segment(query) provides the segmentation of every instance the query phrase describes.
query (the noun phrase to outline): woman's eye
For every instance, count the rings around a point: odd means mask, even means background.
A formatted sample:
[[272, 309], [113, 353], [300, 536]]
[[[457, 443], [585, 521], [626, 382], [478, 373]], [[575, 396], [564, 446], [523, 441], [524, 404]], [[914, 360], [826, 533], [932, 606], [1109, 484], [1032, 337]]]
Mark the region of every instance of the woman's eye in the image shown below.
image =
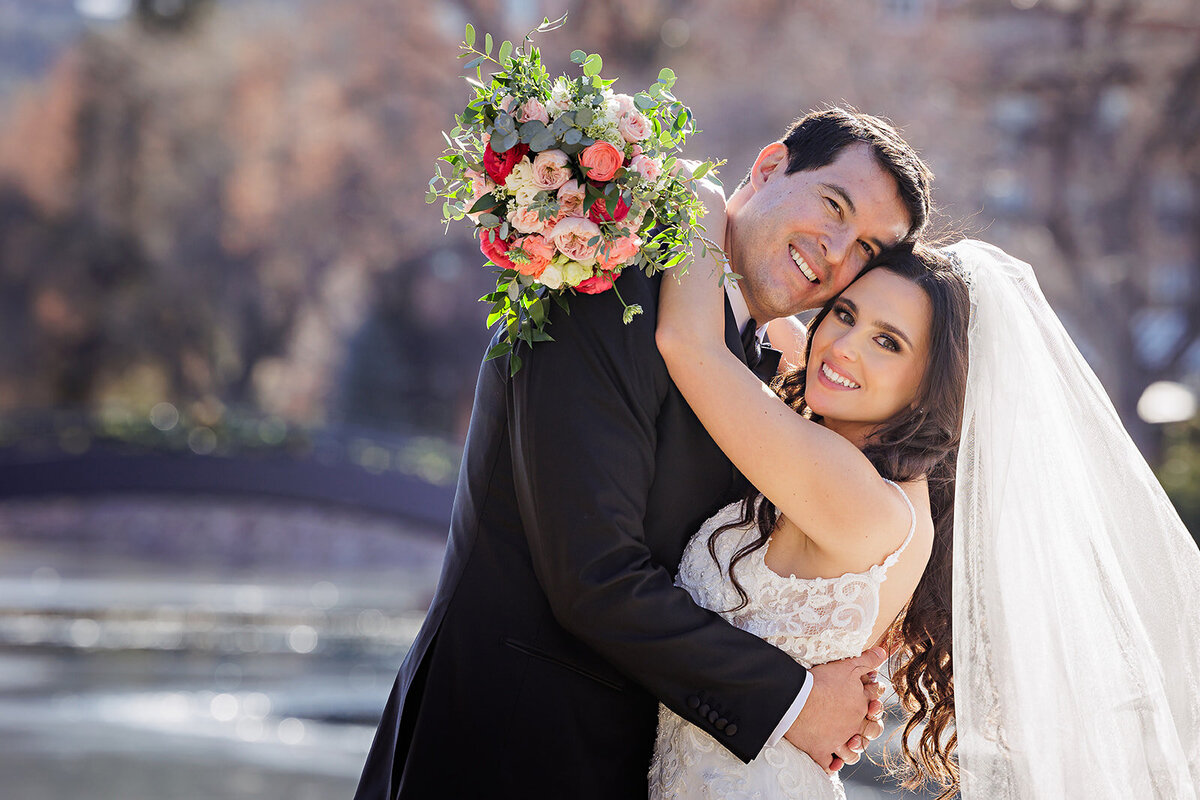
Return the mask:
[[900, 348], [897, 342], [889, 336], [883, 335], [877, 337], [877, 340], [884, 348], [894, 352], [899, 352]]
[[834, 311], [835, 316], [841, 321], [846, 324], [853, 324], [853, 317], [849, 310], [844, 308], [839, 308]]

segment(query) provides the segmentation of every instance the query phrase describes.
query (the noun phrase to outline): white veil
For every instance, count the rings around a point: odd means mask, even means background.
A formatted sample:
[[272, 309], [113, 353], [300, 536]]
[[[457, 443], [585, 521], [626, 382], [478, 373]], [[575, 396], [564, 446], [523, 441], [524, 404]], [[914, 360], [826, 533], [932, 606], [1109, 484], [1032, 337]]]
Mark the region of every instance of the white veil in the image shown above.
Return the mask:
[[970, 368], [956, 483], [953, 580], [955, 706], [962, 793], [965, 800], [1197, 798], [1200, 794], [1200, 552], [1126, 431], [1103, 389], [1043, 297], [1030, 266], [983, 242], [963, 241], [946, 250], [960, 261], [971, 288]]

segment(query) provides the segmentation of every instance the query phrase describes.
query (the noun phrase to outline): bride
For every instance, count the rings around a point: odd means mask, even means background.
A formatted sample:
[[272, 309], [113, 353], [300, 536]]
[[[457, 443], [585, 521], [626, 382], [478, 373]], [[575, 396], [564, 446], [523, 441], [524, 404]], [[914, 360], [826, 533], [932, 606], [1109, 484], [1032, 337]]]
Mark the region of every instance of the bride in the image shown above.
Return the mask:
[[[686, 548], [677, 582], [701, 604], [785, 650], [806, 666], [856, 655], [875, 642], [893, 650], [893, 682], [908, 717], [900, 747], [910, 771], [966, 798], [1196, 798], [1200, 777], [1200, 554], [1123, 429], [1103, 391], [1042, 297], [1029, 267], [980, 242], [963, 242], [942, 252], [922, 247], [886, 255], [820, 311], [786, 359], [803, 366], [782, 373], [772, 394], [724, 347], [722, 293], [708, 259], [695, 264], [683, 280], [662, 282], [657, 342], [673, 379], [707, 430], [758, 491], [709, 520]], [[844, 798], [840, 782], [784, 740], [744, 765], [698, 729], [662, 706], [650, 780], [652, 798]], [[718, 210], [705, 221], [708, 231], [724, 229]]]

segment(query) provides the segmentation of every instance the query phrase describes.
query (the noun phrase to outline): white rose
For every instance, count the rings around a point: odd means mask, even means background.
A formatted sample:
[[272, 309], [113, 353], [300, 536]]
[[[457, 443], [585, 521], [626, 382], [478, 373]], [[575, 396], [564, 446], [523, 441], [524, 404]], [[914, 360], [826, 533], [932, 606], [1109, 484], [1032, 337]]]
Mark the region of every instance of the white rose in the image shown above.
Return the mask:
[[535, 183], [532, 164], [526, 156], [518, 162], [505, 180], [505, 187], [508, 191], [516, 196], [519, 205], [527, 206], [533, 203], [536, 196], [540, 189]]
[[594, 275], [592, 266], [587, 265], [574, 261], [568, 261], [563, 267], [564, 282], [568, 285], [573, 287], [592, 277]]
[[562, 265], [552, 260], [543, 271], [537, 280], [541, 283], [552, 289], [558, 289], [562, 287], [565, 279]]

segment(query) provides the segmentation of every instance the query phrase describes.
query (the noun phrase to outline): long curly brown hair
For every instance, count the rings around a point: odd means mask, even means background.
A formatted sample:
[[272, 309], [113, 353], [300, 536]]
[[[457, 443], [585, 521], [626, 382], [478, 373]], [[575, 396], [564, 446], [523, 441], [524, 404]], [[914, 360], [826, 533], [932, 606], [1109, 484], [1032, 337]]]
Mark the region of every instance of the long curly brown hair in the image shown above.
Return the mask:
[[[883, 254], [863, 270], [884, 269], [912, 281], [928, 295], [932, 307], [929, 358], [918, 392], [918, 402], [875, 428], [862, 451], [883, 477], [899, 483], [926, 478], [935, 533], [930, 560], [908, 604], [885, 633], [884, 643], [892, 653], [892, 682], [908, 717], [901, 743], [904, 765], [893, 765], [911, 789], [931, 780], [939, 785], [944, 799], [958, 792], [952, 658], [951, 584], [955, 469], [964, 403], [968, 360], [967, 340], [970, 305], [967, 286], [948, 258], [927, 247], [916, 245]], [[751, 488], [745, 500], [741, 520], [714, 531], [707, 544], [715, 561], [717, 537], [727, 530], [755, 523], [760, 535], [736, 551], [727, 569], [741, 602], [734, 610], [743, 609], [750, 599], [734, 574], [734, 565], [766, 544], [778, 521], [778, 511], [770, 501]], [[777, 377], [771, 387], [793, 410], [820, 423], [821, 419], [805, 404], [806, 371], [803, 365]], [[813, 334], [835, 305], [835, 297], [810, 321], [805, 363], [810, 355]]]

